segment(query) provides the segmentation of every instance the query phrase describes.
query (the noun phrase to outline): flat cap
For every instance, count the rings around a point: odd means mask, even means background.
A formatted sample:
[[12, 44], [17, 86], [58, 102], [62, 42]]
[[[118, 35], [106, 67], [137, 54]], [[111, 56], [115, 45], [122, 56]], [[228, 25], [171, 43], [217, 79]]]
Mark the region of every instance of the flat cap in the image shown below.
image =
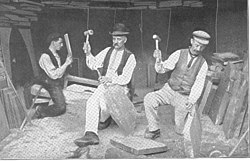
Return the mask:
[[195, 40], [200, 43], [204, 45], [207, 45], [209, 43], [209, 39], [211, 38], [209, 34], [208, 33], [204, 31], [198, 30], [199, 31], [195, 31], [192, 33], [194, 40]]

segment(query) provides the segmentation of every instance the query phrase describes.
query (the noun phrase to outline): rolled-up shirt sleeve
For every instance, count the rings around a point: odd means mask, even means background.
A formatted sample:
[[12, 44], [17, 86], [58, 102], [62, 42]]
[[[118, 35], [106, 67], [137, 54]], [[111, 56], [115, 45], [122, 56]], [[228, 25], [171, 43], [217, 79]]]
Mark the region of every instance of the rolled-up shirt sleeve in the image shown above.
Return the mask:
[[86, 63], [88, 67], [92, 70], [95, 70], [99, 68], [103, 67], [103, 62], [107, 53], [110, 48], [111, 47], [108, 47], [106, 48], [100, 52], [95, 56], [94, 56], [91, 54], [87, 56], [86, 57]]
[[132, 77], [134, 69], [135, 69], [136, 65], [136, 60], [134, 55], [132, 54], [131, 54], [128, 59], [125, 66], [124, 66], [122, 74], [118, 76], [113, 76], [112, 79], [112, 83], [122, 85], [127, 85], [130, 81]]
[[51, 79], [57, 79], [62, 77], [66, 69], [67, 68], [60, 67], [56, 68], [53, 64], [51, 60], [49, 55], [47, 54], [42, 54], [39, 60], [39, 64], [40, 66]]
[[204, 87], [206, 77], [208, 69], [208, 66], [206, 62], [204, 62], [201, 68], [196, 77], [196, 79], [191, 89], [190, 95], [189, 96], [188, 101], [193, 104], [197, 102], [197, 101], [200, 97]]
[[162, 62], [162, 61], [158, 63], [156, 61], [155, 65], [155, 69], [157, 73], [164, 73], [168, 71], [173, 70], [175, 67], [177, 62], [178, 62], [180, 54], [180, 50], [178, 50], [176, 51], [170, 55], [168, 59]]

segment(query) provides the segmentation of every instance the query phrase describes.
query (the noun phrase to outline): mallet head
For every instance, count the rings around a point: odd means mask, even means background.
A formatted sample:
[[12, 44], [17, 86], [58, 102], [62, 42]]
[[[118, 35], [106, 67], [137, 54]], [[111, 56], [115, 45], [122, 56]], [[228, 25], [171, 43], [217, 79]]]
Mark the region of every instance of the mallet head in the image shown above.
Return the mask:
[[86, 36], [87, 35], [93, 35], [94, 34], [93, 30], [86, 30], [88, 31], [84, 31], [84, 35]]
[[158, 40], [159, 43], [161, 41], [161, 39], [158, 35], [154, 34], [153, 37], [154, 40]]

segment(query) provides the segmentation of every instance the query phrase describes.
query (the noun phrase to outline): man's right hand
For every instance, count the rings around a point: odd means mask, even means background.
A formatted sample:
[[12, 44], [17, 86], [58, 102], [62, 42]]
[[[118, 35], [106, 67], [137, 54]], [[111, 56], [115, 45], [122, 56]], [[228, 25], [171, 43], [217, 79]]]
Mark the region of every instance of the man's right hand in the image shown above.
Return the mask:
[[89, 43], [84, 43], [83, 49], [87, 56], [91, 54], [91, 47]]
[[162, 59], [161, 50], [154, 50], [153, 57], [156, 58], [157, 61], [161, 61]]
[[65, 63], [68, 65], [70, 65], [73, 61], [72, 57], [70, 55], [68, 58], [67, 56]]

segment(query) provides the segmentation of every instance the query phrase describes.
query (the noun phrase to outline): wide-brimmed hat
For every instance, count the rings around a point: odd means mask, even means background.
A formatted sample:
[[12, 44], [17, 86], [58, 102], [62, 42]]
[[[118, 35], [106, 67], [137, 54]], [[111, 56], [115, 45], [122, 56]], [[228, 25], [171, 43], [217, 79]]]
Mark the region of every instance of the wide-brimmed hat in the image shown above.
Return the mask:
[[129, 34], [129, 30], [124, 24], [120, 23], [116, 23], [113, 28], [113, 31], [109, 33], [113, 36], [119, 36], [128, 35]]
[[198, 30], [199, 31], [195, 31], [191, 34], [193, 35], [193, 39], [200, 43], [204, 45], [207, 45], [209, 43], [209, 39], [211, 38], [209, 34], [208, 33], [204, 31]]

